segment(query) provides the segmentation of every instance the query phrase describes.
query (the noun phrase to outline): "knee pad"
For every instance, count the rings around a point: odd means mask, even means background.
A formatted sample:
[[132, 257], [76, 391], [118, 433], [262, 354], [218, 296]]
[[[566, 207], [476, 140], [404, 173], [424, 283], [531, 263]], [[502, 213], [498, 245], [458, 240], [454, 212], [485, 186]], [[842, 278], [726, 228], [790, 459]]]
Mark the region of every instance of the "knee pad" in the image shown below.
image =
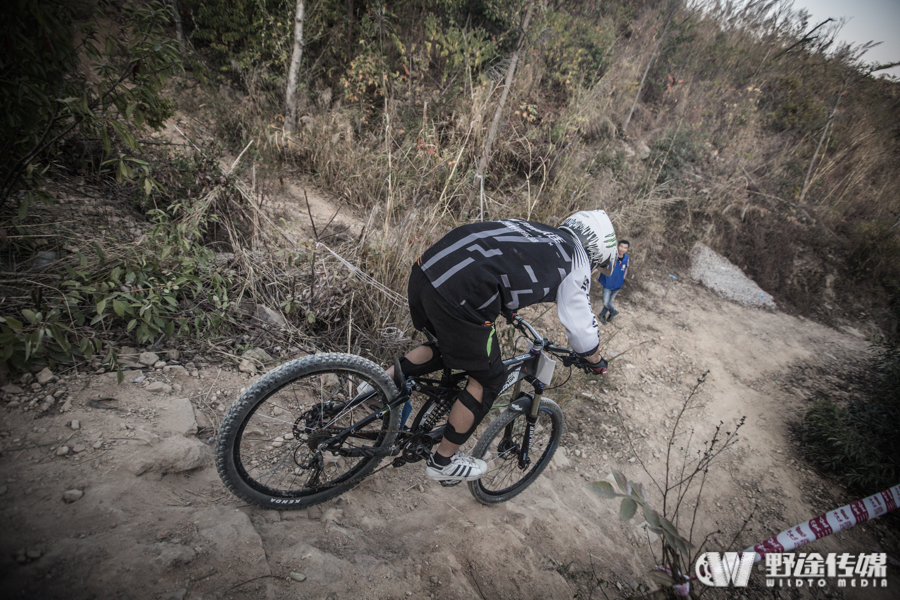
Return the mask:
[[448, 422], [445, 427], [443, 434], [443, 438], [452, 443], [461, 446], [466, 442], [471, 435], [471, 433], [460, 433], [456, 431], [452, 424]]
[[433, 353], [432, 358], [425, 363], [419, 364], [412, 363], [404, 357], [400, 358], [400, 362], [401, 372], [407, 377], [412, 376], [414, 377], [423, 376], [438, 370], [443, 369], [444, 365], [441, 353], [437, 345], [431, 342], [428, 342], [422, 345], [429, 346]]
[[467, 431], [461, 432], [456, 431], [453, 425], [448, 422], [444, 431], [443, 437], [452, 443], [460, 445], [464, 444], [471, 436], [477, 427], [483, 420], [488, 413], [497, 395], [495, 393], [489, 400], [486, 388], [483, 402], [478, 402], [467, 390], [463, 390], [458, 396], [457, 400], [461, 402], [474, 416], [474, 420], [472, 425]]

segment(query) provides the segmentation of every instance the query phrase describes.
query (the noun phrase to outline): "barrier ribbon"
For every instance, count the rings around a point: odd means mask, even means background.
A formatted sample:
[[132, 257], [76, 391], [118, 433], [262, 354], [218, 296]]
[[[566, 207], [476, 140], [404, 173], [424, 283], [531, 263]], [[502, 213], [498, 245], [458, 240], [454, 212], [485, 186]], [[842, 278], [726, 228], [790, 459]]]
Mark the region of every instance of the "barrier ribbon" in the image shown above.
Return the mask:
[[806, 544], [836, 532], [851, 528], [883, 515], [898, 508], [900, 504], [900, 484], [888, 489], [834, 510], [825, 513], [806, 522], [790, 528], [747, 549], [743, 552], [755, 552], [755, 562], [759, 562], [766, 554], [788, 552]]

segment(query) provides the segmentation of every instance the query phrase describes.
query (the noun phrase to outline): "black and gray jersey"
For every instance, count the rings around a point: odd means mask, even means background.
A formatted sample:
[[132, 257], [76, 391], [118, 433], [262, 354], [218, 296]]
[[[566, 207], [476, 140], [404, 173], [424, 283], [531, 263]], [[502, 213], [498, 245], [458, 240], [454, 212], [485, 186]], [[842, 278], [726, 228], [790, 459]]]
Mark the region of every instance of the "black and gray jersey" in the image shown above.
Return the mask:
[[543, 224], [514, 219], [470, 224], [452, 230], [425, 252], [419, 262], [424, 273], [440, 295], [472, 318], [493, 322], [503, 309], [515, 310], [542, 302], [556, 302], [560, 320], [566, 329], [570, 345], [577, 353], [590, 356], [598, 347], [599, 332], [589, 299], [591, 274], [589, 261], [585, 251], [568, 233]]

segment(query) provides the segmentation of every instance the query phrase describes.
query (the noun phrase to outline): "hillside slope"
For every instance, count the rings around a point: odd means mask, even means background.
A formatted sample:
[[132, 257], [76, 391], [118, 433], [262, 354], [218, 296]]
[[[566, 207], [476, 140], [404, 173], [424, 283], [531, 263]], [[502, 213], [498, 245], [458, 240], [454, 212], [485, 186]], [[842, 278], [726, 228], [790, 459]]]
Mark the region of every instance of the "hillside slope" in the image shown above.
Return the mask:
[[[422, 464], [383, 470], [338, 500], [311, 509], [282, 513], [245, 506], [225, 491], [210, 463], [211, 427], [250, 379], [232, 363], [186, 353], [178, 358], [196, 373], [173, 367], [136, 371], [126, 371], [126, 382], [116, 387], [114, 374], [66, 373], [22, 394], [6, 394], [3, 408], [0, 521], [5, 532], [0, 543], [0, 589], [6, 597], [93, 598], [560, 598], [586, 592], [589, 572], [612, 583], [609, 595], [628, 594], [654, 563], [643, 529], [617, 520], [618, 505], [595, 496], [585, 485], [618, 468], [637, 481], [650, 482], [638, 461], [657, 479], [664, 468], [665, 438], [680, 407], [701, 373], [710, 372], [682, 423], [696, 442], [708, 438], [716, 424], [747, 417], [738, 443], [709, 473], [694, 539], [721, 528], [711, 548], [737, 550], [848, 501], [841, 488], [817, 476], [800, 457], [792, 432], [810, 397], [839, 383], [832, 375], [859, 370], [868, 346], [858, 331], [830, 329], [801, 318], [744, 307], [721, 299], [686, 277], [642, 266], [620, 297], [621, 317], [603, 330], [605, 355], [616, 357], [607, 380], [588, 382], [579, 377], [547, 395], [562, 403], [568, 430], [552, 467], [525, 494], [492, 509], [478, 504], [463, 486], [446, 489], [424, 478]], [[869, 526], [833, 536], [809, 550], [849, 552], [898, 549]], [[548, 335], [561, 341], [565, 337], [551, 310], [538, 321]], [[748, 592], [771, 598], [757, 573]], [[746, 518], [750, 524], [733, 547], [725, 546]], [[40, 407], [47, 395], [60, 397], [42, 413]], [[292, 571], [307, 576], [303, 582], [288, 579]], [[814, 595], [840, 594], [833, 586]]]

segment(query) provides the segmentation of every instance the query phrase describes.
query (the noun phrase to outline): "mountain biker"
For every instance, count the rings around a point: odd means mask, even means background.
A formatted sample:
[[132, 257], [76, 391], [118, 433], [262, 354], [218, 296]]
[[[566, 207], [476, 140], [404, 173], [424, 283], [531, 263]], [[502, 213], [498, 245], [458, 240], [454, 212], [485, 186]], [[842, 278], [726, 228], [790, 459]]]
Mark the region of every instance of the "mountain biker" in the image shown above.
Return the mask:
[[487, 463], [458, 451], [489, 411], [507, 378], [494, 325], [497, 317], [537, 303], [557, 302], [560, 322], [565, 326], [570, 346], [585, 359], [594, 373], [605, 374], [607, 363], [599, 354], [599, 329], [589, 299], [591, 271], [607, 269], [616, 253], [616, 233], [605, 210], [576, 212], [556, 227], [515, 219], [468, 224], [452, 230], [423, 254], [413, 267], [409, 280], [408, 295], [413, 326], [437, 339], [413, 349], [399, 361], [403, 374], [417, 377], [447, 367], [467, 372], [468, 384], [453, 404], [441, 444], [427, 460], [426, 476], [439, 481], [472, 481], [487, 473]]

